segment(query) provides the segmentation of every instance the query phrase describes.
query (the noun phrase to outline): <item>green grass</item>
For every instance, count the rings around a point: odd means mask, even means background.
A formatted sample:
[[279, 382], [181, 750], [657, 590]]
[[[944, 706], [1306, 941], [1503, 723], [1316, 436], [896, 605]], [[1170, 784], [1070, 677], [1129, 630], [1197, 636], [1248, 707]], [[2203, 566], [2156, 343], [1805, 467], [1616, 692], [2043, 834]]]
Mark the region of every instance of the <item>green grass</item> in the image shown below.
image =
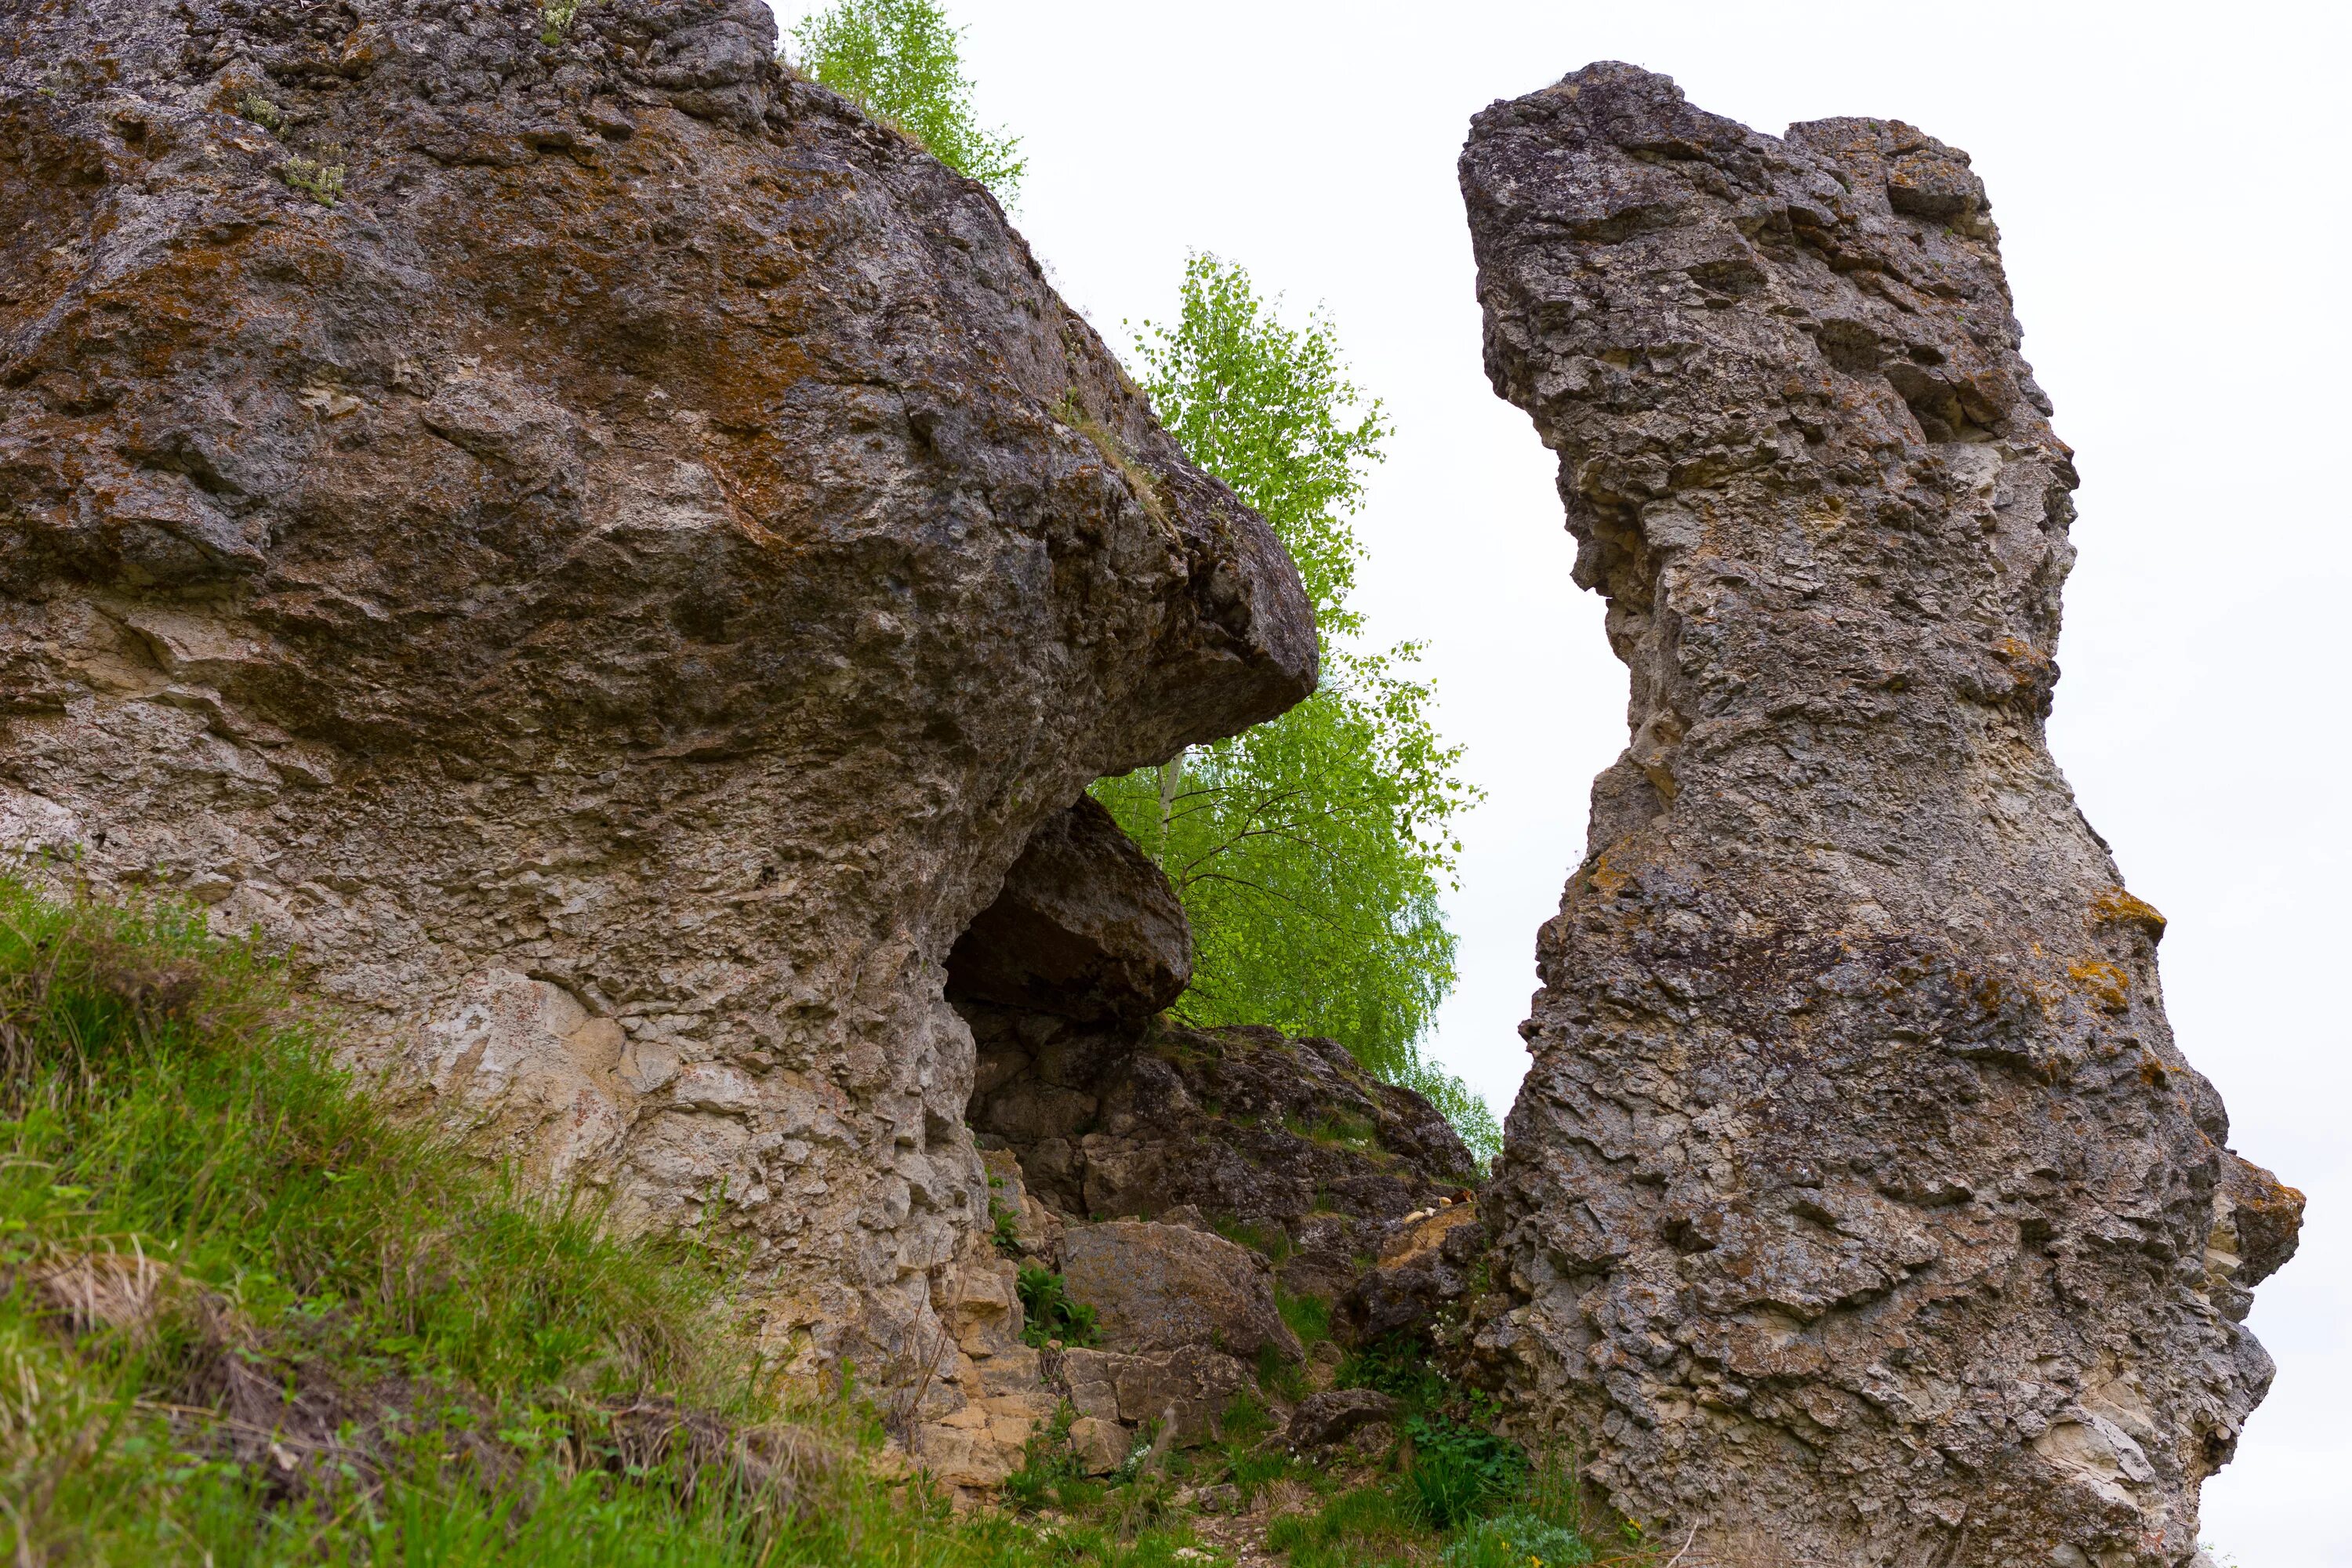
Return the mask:
[[1331, 1303], [1321, 1297], [1310, 1294], [1292, 1294], [1276, 1281], [1275, 1291], [1277, 1311], [1300, 1342], [1302, 1349], [1311, 1352], [1315, 1346], [1332, 1339], [1330, 1325]]
[[[1402, 1393], [1425, 1437], [1367, 1478], [1287, 1455], [1275, 1415], [1256, 1394], [1235, 1398], [1220, 1447], [1183, 1454], [1152, 1443], [1107, 1479], [1078, 1475], [1066, 1409], [1036, 1437], [1002, 1510], [953, 1511], [939, 1491], [873, 1465], [881, 1424], [856, 1394], [796, 1404], [755, 1359], [726, 1291], [740, 1260], [692, 1235], [653, 1241], [614, 1236], [593, 1207], [533, 1199], [360, 1091], [277, 969], [247, 944], [211, 941], [197, 910], [53, 901], [0, 878], [0, 1561], [66, 1568], [132, 1563], [235, 1568], [1169, 1568], [1203, 1561], [1176, 1499], [1181, 1487], [1233, 1483], [1252, 1498], [1274, 1487], [1307, 1504], [1270, 1527], [1294, 1568], [1404, 1563], [1528, 1568], [1516, 1552], [1589, 1540], [1559, 1467], [1518, 1465], [1487, 1432], [1489, 1409], [1404, 1346], [1371, 1348], [1342, 1371]], [[1449, 1446], [1497, 1478], [1462, 1491], [1440, 1520], [1425, 1484]]]
[[271, 965], [247, 945], [209, 941], [196, 912], [55, 902], [0, 879], [0, 1561], [64, 1565], [129, 1563], [435, 1568], [509, 1563], [587, 1568], [1027, 1568], [1076, 1562], [1156, 1568], [1191, 1540], [1181, 1529], [1045, 1531], [1003, 1514], [957, 1516], [922, 1482], [887, 1483], [866, 1463], [879, 1426], [850, 1399], [788, 1408], [773, 1379], [742, 1355], [723, 1289], [732, 1259], [688, 1237], [656, 1244], [611, 1236], [593, 1211], [530, 1200], [357, 1091]]
[[1442, 1541], [1390, 1485], [1369, 1485], [1341, 1492], [1310, 1513], [1286, 1514], [1271, 1523], [1266, 1536], [1269, 1548], [1289, 1553], [1290, 1568], [1416, 1568], [1435, 1562]]
[[1402, 1472], [1327, 1491], [1311, 1510], [1284, 1514], [1267, 1531], [1267, 1545], [1288, 1555], [1289, 1568], [1582, 1568], [1591, 1563], [1620, 1568], [1655, 1568], [1658, 1560], [1631, 1530], [1612, 1531], [1591, 1522], [1569, 1467], [1552, 1458], [1524, 1470], [1509, 1487], [1448, 1527], [1433, 1519], [1417, 1473], [1423, 1457], [1414, 1453]]

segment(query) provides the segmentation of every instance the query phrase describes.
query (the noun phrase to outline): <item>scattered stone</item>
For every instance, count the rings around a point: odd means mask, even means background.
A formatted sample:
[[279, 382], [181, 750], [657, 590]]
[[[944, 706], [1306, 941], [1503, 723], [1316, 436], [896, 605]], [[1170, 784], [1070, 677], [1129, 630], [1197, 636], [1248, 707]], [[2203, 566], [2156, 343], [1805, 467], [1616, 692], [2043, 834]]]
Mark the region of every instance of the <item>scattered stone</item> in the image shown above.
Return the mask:
[[1630, 748], [1594, 784], [1589, 850], [1538, 942], [1542, 987], [1524, 1032], [1534, 1058], [1489, 1194], [1499, 1293], [1475, 1342], [1528, 1426], [1590, 1444], [1587, 1474], [1622, 1512], [1714, 1559], [1748, 1533], [1760, 1562], [2044, 1563], [2178, 1568], [2196, 1554], [2199, 1484], [2227, 1459], [2273, 1369], [2240, 1320], [2252, 1285], [2291, 1255], [2302, 1198], [2231, 1152], [2221, 1100], [2175, 1047], [2158, 992], [2158, 914], [2128, 893], [2044, 746], [2076, 472], [2023, 359], [1985, 191], [1964, 154], [1901, 122], [1848, 118], [1797, 125], [1778, 140], [1691, 108], [1665, 77], [1606, 63], [1477, 116], [1463, 161], [1492, 379], [1557, 453], [1580, 583], [1607, 595], [1609, 639], [1633, 674]]
[[1398, 1403], [1390, 1395], [1370, 1389], [1343, 1389], [1313, 1394], [1300, 1403], [1292, 1415], [1286, 1432], [1286, 1442], [1296, 1451], [1306, 1452], [1342, 1443], [1364, 1427], [1392, 1422]]

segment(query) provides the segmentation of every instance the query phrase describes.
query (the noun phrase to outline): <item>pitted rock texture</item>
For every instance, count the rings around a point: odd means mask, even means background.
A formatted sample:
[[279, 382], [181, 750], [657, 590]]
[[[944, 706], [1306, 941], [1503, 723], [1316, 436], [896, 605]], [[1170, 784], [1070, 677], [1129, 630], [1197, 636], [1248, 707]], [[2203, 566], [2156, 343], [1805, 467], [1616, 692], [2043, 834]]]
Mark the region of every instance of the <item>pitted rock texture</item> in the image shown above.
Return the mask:
[[981, 1052], [970, 1122], [983, 1138], [1016, 1154], [1029, 1192], [1055, 1212], [1077, 1219], [1154, 1218], [1183, 1210], [1201, 1224], [1231, 1224], [1281, 1256], [1281, 1280], [1291, 1292], [1338, 1299], [1362, 1271], [1357, 1259], [1378, 1255], [1406, 1216], [1429, 1210], [1479, 1178], [1471, 1154], [1442, 1116], [1415, 1092], [1372, 1079], [1337, 1042], [1250, 1026], [1196, 1030], [1161, 1023], [1139, 1031], [1083, 1026], [1054, 1016], [962, 1002]]
[[354, 1057], [399, 1069], [489, 1151], [609, 1192], [621, 1217], [648, 1226], [713, 1216], [745, 1240], [772, 1352], [857, 1351], [866, 1377], [902, 1363], [937, 1415], [989, 1378], [967, 1359], [939, 1365], [941, 1335], [1013, 1356], [1009, 1274], [984, 1247], [988, 1191], [964, 1118], [974, 1073], [970, 1032], [941, 997], [944, 958], [1039, 825], [1091, 781], [1276, 714], [1314, 684], [1315, 631], [1296, 572], [1265, 526], [1181, 457], [1092, 331], [1058, 300], [987, 192], [774, 63], [774, 21], [760, 0], [597, 0], [554, 43], [533, 0], [0, 1], [0, 826], [11, 849], [72, 851], [89, 878], [205, 900], [225, 931], [258, 926], [348, 1015]]
[[2242, 1326], [2252, 1286], [2292, 1253], [2301, 1198], [2230, 1152], [2220, 1100], [2174, 1047], [2157, 989], [2158, 914], [2127, 892], [2044, 747], [2075, 473], [2024, 362], [1982, 187], [1964, 155], [1899, 122], [1832, 119], [1769, 138], [1689, 107], [1666, 78], [1607, 63], [1478, 116], [1462, 161], [1493, 380], [1556, 451], [1580, 584], [1606, 595], [1611, 644], [1632, 670], [1631, 747], [1595, 784], [1589, 851], [1538, 944], [1542, 987], [1524, 1032], [1535, 1058], [1492, 1190], [1501, 1288], [1477, 1339], [1533, 1424], [1581, 1436], [1617, 1508], [1719, 1555], [1744, 1538], [1772, 1562], [1810, 1564], [2185, 1564], [2196, 1553], [2199, 1483], [2225, 1459], [2273, 1369]]

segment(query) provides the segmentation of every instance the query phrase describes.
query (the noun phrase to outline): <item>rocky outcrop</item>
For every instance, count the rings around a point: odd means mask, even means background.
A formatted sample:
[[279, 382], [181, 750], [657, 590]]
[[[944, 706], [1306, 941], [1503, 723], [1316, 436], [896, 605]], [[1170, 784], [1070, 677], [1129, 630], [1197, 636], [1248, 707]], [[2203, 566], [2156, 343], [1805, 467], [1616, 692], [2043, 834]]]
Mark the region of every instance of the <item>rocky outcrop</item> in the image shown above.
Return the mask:
[[1340, 1341], [1358, 1347], [1392, 1336], [1413, 1336], [1434, 1349], [1439, 1339], [1456, 1337], [1464, 1307], [1475, 1292], [1490, 1238], [1474, 1201], [1461, 1201], [1410, 1215], [1391, 1232], [1384, 1247], [1337, 1300], [1331, 1328]]
[[0, 0], [0, 836], [12, 849], [69, 852], [90, 879], [203, 900], [224, 931], [258, 928], [346, 1017], [352, 1056], [394, 1072], [489, 1152], [604, 1192], [632, 1224], [707, 1221], [740, 1237], [772, 1358], [855, 1352], [867, 1381], [901, 1374], [920, 1427], [1019, 1361], [1008, 1269], [983, 1245], [988, 1192], [964, 1118], [975, 1071], [970, 1032], [941, 997], [944, 960], [1027, 844], [1091, 781], [1272, 716], [1313, 686], [1315, 632], [1295, 571], [1264, 525], [1181, 457], [1092, 331], [1058, 300], [987, 192], [773, 62], [774, 22], [759, 0], [598, 0], [560, 25], [530, 0], [370, 0], [364, 4]]
[[964, 1004], [981, 1050], [971, 1123], [985, 1139], [1016, 1152], [1031, 1191], [1059, 1213], [1079, 1218], [1154, 1217], [1179, 1208], [1276, 1238], [1292, 1289], [1332, 1295], [1355, 1276], [1354, 1257], [1376, 1253], [1395, 1222], [1476, 1180], [1475, 1163], [1450, 1125], [1416, 1093], [1373, 1079], [1336, 1042], [1249, 1026], [1192, 1030], [1162, 1022], [1140, 1031], [1094, 1028], [1053, 1016]]
[[1580, 584], [1606, 595], [1611, 644], [1632, 670], [1631, 746], [1594, 785], [1590, 847], [1538, 945], [1542, 987], [1524, 1031], [1534, 1058], [1493, 1188], [1503, 1292], [1478, 1339], [1531, 1423], [1586, 1436], [1593, 1477], [1622, 1510], [1704, 1550], [1746, 1536], [1771, 1561], [1811, 1564], [2182, 1565], [2196, 1553], [2198, 1485], [2226, 1459], [2272, 1366], [2242, 1326], [2251, 1287], [2292, 1253], [2301, 1198], [2230, 1152], [2221, 1103], [2173, 1045], [2157, 987], [2158, 913], [2127, 892], [2044, 747], [2075, 472], [2022, 358], [1983, 188], [1963, 154], [1900, 122], [1832, 119], [1769, 138], [1689, 107], [1666, 78], [1602, 64], [1478, 117], [1463, 159], [1493, 380], [1557, 452]]

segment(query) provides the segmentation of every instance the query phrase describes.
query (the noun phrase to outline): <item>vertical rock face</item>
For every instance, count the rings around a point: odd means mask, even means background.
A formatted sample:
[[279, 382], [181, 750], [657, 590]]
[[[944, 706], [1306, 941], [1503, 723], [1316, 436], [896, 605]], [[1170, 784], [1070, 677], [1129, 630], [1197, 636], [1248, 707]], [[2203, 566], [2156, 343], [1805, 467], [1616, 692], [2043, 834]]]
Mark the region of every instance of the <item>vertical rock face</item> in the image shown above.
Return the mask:
[[2172, 1044], [2157, 986], [2158, 913], [2127, 892], [2044, 747], [2075, 474], [2023, 361], [1982, 188], [1964, 155], [1899, 122], [1832, 119], [1770, 138], [1690, 108], [1667, 79], [1608, 63], [1478, 116], [1463, 159], [1493, 380], [1558, 453], [1580, 584], [1605, 594], [1612, 645], [1632, 671], [1631, 746], [1594, 785], [1589, 851], [1538, 946], [1542, 987], [1524, 1031], [1535, 1058], [1496, 1183], [1504, 1289], [1479, 1340], [1538, 1421], [1591, 1442], [1592, 1473], [1623, 1511], [1711, 1546], [1801, 1564], [2179, 1565], [2195, 1553], [2199, 1483], [2225, 1460], [2272, 1368], [2242, 1326], [2252, 1286], [2292, 1254], [2302, 1198], [2229, 1151], [2222, 1105]]
[[[1021, 1383], [1004, 1280], [955, 1276], [987, 1220], [987, 1187], [963, 1119], [974, 1073], [971, 1034], [941, 997], [944, 958], [1033, 834], [1090, 781], [1276, 714], [1313, 686], [1315, 634], [1297, 574], [1265, 525], [1182, 458], [1091, 331], [1061, 303], [987, 193], [773, 63], [774, 22], [760, 0], [597, 0], [558, 30], [530, 0], [353, 0], [310, 5], [0, 0], [0, 836], [9, 848], [70, 850], [91, 879], [206, 900], [224, 931], [260, 927], [345, 1011], [360, 1059], [396, 1069], [489, 1151], [604, 1191], [635, 1224], [716, 1223], [743, 1236], [776, 1344], [856, 1349], [869, 1381], [903, 1363], [925, 1418]], [[941, 1321], [998, 1363], [982, 1377], [940, 1340]]]

